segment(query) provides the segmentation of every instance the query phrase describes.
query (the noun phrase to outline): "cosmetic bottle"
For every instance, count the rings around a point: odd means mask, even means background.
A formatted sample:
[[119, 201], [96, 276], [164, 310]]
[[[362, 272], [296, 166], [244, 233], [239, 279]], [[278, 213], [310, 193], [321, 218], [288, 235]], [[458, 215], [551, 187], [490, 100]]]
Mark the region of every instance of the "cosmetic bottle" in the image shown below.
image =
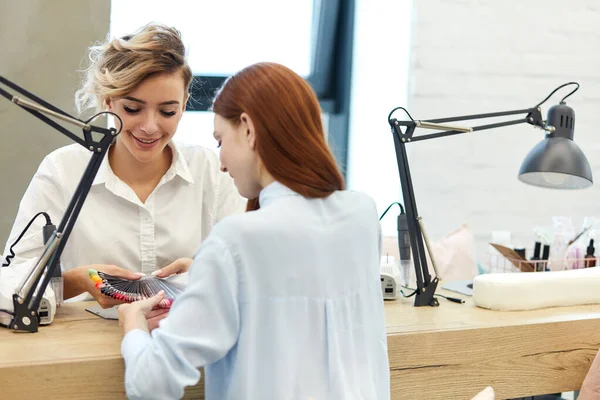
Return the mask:
[[535, 262], [540, 260], [541, 247], [541, 243], [539, 242], [535, 242], [534, 252], [533, 257], [529, 260], [533, 261], [531, 264], [535, 272], [543, 271], [544, 267], [543, 263], [537, 262]]
[[542, 260], [540, 263], [541, 264], [540, 269], [542, 271], [550, 271], [549, 262], [550, 246], [548, 245], [544, 245], [543, 247]]
[[586, 251], [585, 260], [585, 268], [594, 267], [596, 266], [596, 258], [594, 254], [595, 250], [594, 245], [594, 239], [590, 239], [590, 241]]

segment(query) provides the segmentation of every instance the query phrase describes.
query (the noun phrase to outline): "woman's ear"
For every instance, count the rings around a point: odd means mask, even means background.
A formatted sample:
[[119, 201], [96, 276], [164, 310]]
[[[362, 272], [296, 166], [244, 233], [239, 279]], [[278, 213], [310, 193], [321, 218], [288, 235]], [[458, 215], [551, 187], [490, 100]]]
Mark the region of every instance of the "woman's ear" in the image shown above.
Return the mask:
[[250, 148], [254, 151], [256, 144], [256, 134], [254, 125], [252, 120], [247, 113], [242, 113], [240, 117], [240, 122], [241, 120], [242, 125], [246, 131], [245, 134], [247, 140]]
[[188, 93], [185, 98], [184, 103], [183, 101], [182, 112], [185, 112], [187, 103], [188, 102], [190, 97], [189, 93]]
[[106, 108], [107, 110], [112, 112], [113, 111], [112, 106], [112, 102], [110, 98], [106, 98], [105, 101]]

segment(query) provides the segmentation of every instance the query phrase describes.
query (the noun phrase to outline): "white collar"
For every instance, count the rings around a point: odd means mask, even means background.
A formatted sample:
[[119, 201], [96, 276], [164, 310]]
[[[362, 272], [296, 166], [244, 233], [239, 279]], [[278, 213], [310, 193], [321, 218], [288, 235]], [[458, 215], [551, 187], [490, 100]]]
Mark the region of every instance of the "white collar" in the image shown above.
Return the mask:
[[[183, 154], [177, 145], [173, 141], [169, 141], [168, 146], [171, 146], [173, 157], [171, 165], [162, 179], [166, 182], [170, 181], [177, 175], [193, 185], [194, 181], [188, 165]], [[116, 177], [108, 161], [108, 151], [103, 160], [94, 180], [93, 185], [104, 184], [106, 183], [109, 177]]]
[[284, 185], [277, 181], [274, 181], [262, 189], [259, 195], [259, 203], [261, 208], [269, 204], [278, 198], [288, 196], [300, 196], [300, 195]]

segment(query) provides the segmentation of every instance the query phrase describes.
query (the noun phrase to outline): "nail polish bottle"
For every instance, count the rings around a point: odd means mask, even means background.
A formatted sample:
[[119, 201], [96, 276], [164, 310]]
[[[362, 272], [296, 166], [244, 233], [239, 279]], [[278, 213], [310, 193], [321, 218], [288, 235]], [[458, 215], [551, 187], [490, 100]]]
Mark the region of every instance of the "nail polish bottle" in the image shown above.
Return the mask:
[[586, 251], [585, 260], [585, 268], [594, 267], [596, 266], [596, 258], [594, 254], [595, 250], [594, 245], [594, 239], [590, 239], [590, 241]]
[[543, 248], [542, 259], [540, 269], [542, 271], [550, 271], [550, 269], [548, 265], [549, 263], [550, 246], [548, 245], [544, 245]]
[[533, 261], [531, 264], [535, 272], [542, 271], [544, 270], [544, 266], [543, 263], [537, 262], [535, 262], [540, 260], [541, 247], [541, 243], [539, 242], [535, 242], [534, 252], [533, 257], [529, 260]]

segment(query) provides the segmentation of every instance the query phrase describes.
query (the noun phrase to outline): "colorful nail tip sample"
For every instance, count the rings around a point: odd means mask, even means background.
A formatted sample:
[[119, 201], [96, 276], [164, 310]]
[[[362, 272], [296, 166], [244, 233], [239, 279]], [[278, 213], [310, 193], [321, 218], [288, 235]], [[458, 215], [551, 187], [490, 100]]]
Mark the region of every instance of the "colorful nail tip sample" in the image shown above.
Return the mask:
[[170, 308], [175, 298], [183, 291], [184, 287], [182, 284], [174, 282], [168, 278], [159, 278], [152, 276], [144, 276], [136, 280], [131, 280], [107, 274], [101, 271], [97, 271], [89, 268], [88, 273], [95, 286], [103, 294], [114, 299], [126, 302], [132, 302], [142, 300], [155, 295], [162, 290], [165, 292], [165, 296], [158, 306], [162, 308]]

